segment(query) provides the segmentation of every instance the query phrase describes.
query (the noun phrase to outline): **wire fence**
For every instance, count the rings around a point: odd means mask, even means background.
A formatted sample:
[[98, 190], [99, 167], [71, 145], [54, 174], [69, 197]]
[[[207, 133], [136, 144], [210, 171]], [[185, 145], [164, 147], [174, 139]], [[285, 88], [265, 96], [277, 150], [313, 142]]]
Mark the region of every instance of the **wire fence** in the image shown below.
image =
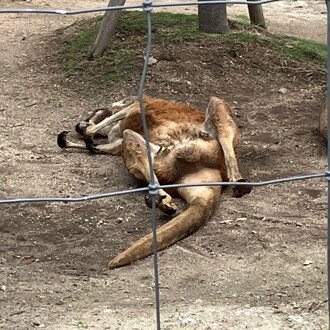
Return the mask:
[[[144, 63], [138, 91], [138, 99], [140, 107], [141, 118], [146, 142], [148, 162], [151, 180], [147, 187], [99, 194], [69, 197], [49, 197], [45, 196], [26, 198], [16, 198], [0, 199], [0, 204], [10, 204], [42, 202], [62, 202], [66, 203], [83, 202], [117, 196], [143, 192], [150, 194], [152, 207], [151, 214], [152, 220], [154, 271], [155, 303], [156, 321], [156, 326], [157, 330], [161, 329], [160, 310], [160, 299], [158, 273], [157, 244], [157, 225], [156, 198], [159, 189], [206, 186], [247, 186], [256, 187], [320, 178], [324, 177], [328, 182], [328, 191], [330, 187], [330, 166], [325, 173], [316, 173], [257, 182], [216, 182], [185, 184], [172, 184], [162, 185], [156, 183], [151, 151], [147, 120], [143, 102], [143, 93], [146, 81], [149, 60], [152, 48], [152, 12], [153, 8], [158, 8], [217, 4], [258, 5], [282, 1], [280, 0], [235, 1], [230, 0], [218, 1], [201, 1], [169, 3], [160, 3], [154, 4], [150, 1], [146, 0], [141, 5], [129, 5], [109, 7], [89, 8], [77, 10], [51, 9], [0, 9], [0, 14], [41, 14], [64, 15], [75, 15], [110, 11], [115, 10], [128, 10], [135, 9], [142, 10], [146, 13], [147, 37], [146, 54], [144, 58]], [[330, 247], [328, 242], [327, 248], [328, 260], [328, 297], [330, 290], [329, 286], [330, 274], [329, 268], [330, 262]], [[330, 21], [328, 12], [327, 21], [328, 19], [327, 43], [329, 48], [330, 34]], [[329, 109], [330, 93], [329, 88], [327, 90], [327, 105]], [[330, 128], [328, 128], [328, 147], [330, 143]], [[330, 64], [330, 59], [328, 54], [327, 61], [327, 69]], [[327, 87], [330, 83], [330, 78], [327, 74]], [[330, 203], [330, 195], [328, 192], [328, 208]], [[328, 150], [328, 165], [330, 162], [330, 154]], [[330, 0], [325, 0], [328, 8]], [[328, 237], [330, 237], [330, 230], [328, 224]], [[328, 112], [328, 123], [330, 118]], [[328, 220], [329, 218], [329, 208], [328, 210]], [[328, 298], [328, 308], [330, 305]]]

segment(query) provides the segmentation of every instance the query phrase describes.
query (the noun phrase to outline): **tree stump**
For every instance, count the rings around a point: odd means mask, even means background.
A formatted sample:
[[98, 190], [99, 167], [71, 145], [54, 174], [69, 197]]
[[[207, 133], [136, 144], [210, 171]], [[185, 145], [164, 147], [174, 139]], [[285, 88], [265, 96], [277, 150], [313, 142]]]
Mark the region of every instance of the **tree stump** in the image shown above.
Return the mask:
[[251, 24], [253, 24], [259, 26], [263, 28], [266, 28], [266, 25], [263, 13], [262, 5], [259, 4], [255, 5], [249, 4], [248, 7], [249, 15]]
[[[226, 4], [209, 4], [207, 5], [198, 5], [198, 9], [199, 29], [201, 32], [210, 33], [228, 33], [229, 31], [228, 20], [227, 15]], [[204, 0], [199, 0], [200, 4]]]

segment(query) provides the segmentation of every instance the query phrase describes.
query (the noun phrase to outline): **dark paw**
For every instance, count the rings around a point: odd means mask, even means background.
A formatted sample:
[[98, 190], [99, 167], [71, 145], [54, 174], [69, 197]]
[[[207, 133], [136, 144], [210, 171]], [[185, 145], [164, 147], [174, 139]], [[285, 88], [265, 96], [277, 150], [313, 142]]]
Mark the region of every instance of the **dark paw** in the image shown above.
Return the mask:
[[75, 129], [76, 133], [80, 135], [81, 136], [83, 136], [83, 132], [84, 133], [81, 127], [80, 128], [80, 123], [78, 123], [75, 125]]
[[[148, 208], [152, 208], [152, 199], [151, 195], [147, 194], [149, 195], [145, 195], [145, 201], [146, 205]], [[157, 197], [156, 195], [156, 207], [158, 207], [159, 203], [159, 202], [162, 198], [162, 197], [158, 195]]]
[[87, 150], [88, 150], [92, 153], [97, 153], [99, 150], [95, 144], [93, 140], [93, 138], [89, 137], [85, 137], [84, 140]]
[[[239, 198], [247, 194], [248, 194], [252, 191], [252, 187], [250, 186], [246, 186], [240, 185], [238, 186], [233, 186], [233, 196], [237, 198]], [[245, 179], [241, 179], [236, 182], [247, 182], [249, 181]]]
[[77, 123], [75, 127], [75, 129], [76, 133], [82, 137], [86, 134], [86, 130], [89, 125], [89, 123], [85, 121], [80, 121], [82, 122]]
[[162, 207], [161, 211], [167, 215], [174, 215], [176, 213], [177, 209], [167, 205], [164, 205], [164, 207]]
[[60, 148], [63, 149], [67, 148], [67, 143], [66, 139], [68, 132], [66, 131], [64, 131], [59, 134], [58, 133], [57, 139], [57, 143]]
[[99, 133], [95, 133], [93, 137], [95, 139], [106, 139], [109, 137], [105, 134]]
[[[176, 208], [162, 203], [162, 200], [166, 198], [166, 196], [162, 196], [158, 195], [156, 198], [156, 207], [158, 208], [164, 213], [168, 215], [172, 215], [176, 213]], [[147, 207], [152, 208], [152, 199], [151, 195], [145, 195], [145, 200]]]
[[94, 154], [98, 152], [99, 152], [99, 150], [96, 145], [92, 144], [86, 144], [86, 148], [92, 153]]

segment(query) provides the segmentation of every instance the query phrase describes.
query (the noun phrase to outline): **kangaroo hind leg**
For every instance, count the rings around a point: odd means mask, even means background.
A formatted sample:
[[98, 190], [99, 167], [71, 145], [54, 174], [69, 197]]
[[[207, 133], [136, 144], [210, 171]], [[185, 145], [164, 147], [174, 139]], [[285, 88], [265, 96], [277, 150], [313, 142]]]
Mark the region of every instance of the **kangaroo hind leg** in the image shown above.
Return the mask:
[[[212, 97], [206, 110], [205, 129], [209, 132], [219, 141], [223, 152], [226, 168], [228, 180], [232, 182], [246, 182], [247, 180], [242, 177], [239, 170], [235, 151], [239, 138], [238, 128], [231, 109], [227, 103], [216, 97]], [[236, 197], [240, 197], [251, 192], [252, 188], [247, 186], [233, 186], [233, 195]]]

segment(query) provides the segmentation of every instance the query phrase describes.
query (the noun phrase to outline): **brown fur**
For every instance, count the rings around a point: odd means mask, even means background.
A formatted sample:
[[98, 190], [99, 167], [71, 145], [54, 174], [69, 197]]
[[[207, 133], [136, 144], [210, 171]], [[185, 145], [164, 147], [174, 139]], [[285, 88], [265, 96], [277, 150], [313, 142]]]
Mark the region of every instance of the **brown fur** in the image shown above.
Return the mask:
[[[143, 101], [148, 123], [148, 129], [155, 172], [155, 183], [160, 184], [235, 181], [243, 180], [238, 170], [236, 156], [234, 151], [238, 142], [238, 129], [229, 105], [218, 98], [212, 98], [205, 115], [198, 110], [187, 105], [179, 104], [159, 99], [155, 99], [145, 96]], [[84, 139], [89, 149], [112, 154], [121, 154], [129, 172], [137, 178], [146, 182], [151, 181], [148, 164], [146, 142], [143, 137], [143, 132], [138, 101], [133, 101], [125, 105], [99, 123], [95, 123], [89, 117], [89, 124], [84, 133]], [[221, 192], [221, 187], [204, 187], [196, 187], [178, 188], [177, 192], [187, 203], [187, 209], [158, 229], [157, 234], [158, 250], [164, 249], [197, 230], [210, 218]], [[125, 265], [152, 254], [152, 235], [148, 234], [109, 262], [108, 267], [113, 268]], [[165, 213], [172, 214], [177, 210], [170, 194], [159, 188], [158, 208]], [[108, 145], [95, 145], [93, 138], [94, 134], [108, 125], [112, 125], [108, 138]], [[234, 195], [238, 197], [250, 192], [249, 188], [243, 189], [239, 186], [234, 189]], [[68, 146], [76, 144], [67, 142]]]

